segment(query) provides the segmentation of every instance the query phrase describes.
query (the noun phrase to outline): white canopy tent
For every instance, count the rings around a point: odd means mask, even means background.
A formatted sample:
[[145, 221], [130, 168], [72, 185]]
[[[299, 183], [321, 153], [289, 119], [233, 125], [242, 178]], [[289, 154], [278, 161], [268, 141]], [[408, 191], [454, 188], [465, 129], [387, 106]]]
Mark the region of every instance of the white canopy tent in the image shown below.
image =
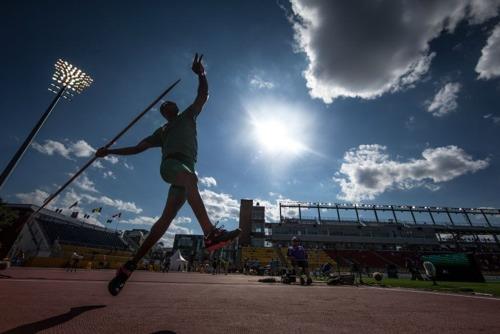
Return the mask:
[[179, 250], [177, 250], [170, 258], [170, 262], [169, 271], [187, 271], [188, 260], [187, 262], [186, 258], [185, 260]]

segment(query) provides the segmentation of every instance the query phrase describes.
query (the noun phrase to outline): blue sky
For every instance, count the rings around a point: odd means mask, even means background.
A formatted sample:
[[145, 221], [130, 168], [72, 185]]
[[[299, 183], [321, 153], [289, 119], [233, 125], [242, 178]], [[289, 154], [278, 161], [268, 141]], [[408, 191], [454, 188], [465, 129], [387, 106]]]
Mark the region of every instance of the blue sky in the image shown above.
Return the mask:
[[[500, 116], [500, 30], [497, 1], [442, 1], [424, 5], [411, 1], [395, 5], [387, 1], [354, 3], [349, 2], [285, 0], [279, 1], [193, 1], [97, 2], [55, 1], [43, 2], [13, 1], [1, 2], [0, 35], [3, 43], [0, 110], [0, 165], [4, 167], [53, 97], [47, 90], [55, 61], [60, 57], [80, 67], [95, 79], [91, 87], [71, 102], [61, 101], [0, 193], [9, 202], [39, 202], [88, 160], [94, 149], [105, 144], [176, 78], [183, 79], [168, 98], [185, 109], [196, 96], [197, 80], [189, 68], [195, 51], [204, 54], [211, 96], [198, 120], [199, 154], [197, 168], [202, 193], [212, 220], [222, 220], [227, 227], [236, 227], [240, 198], [255, 198], [268, 206], [268, 220], [277, 220], [276, 202], [283, 199], [306, 201], [428, 205], [463, 207], [499, 207], [500, 169], [499, 150]], [[148, 228], [163, 209], [168, 187], [159, 176], [160, 150], [151, 150], [140, 155], [102, 161], [93, 167], [54, 203], [54, 207], [66, 207], [78, 199], [81, 212], [103, 205], [103, 213], [93, 218], [103, 223], [112, 213], [123, 212], [118, 228]], [[157, 110], [153, 110], [116, 143], [116, 147], [132, 145], [153, 132], [163, 121]], [[201, 231], [187, 204], [165, 237], [168, 242], [175, 232], [197, 233]]]

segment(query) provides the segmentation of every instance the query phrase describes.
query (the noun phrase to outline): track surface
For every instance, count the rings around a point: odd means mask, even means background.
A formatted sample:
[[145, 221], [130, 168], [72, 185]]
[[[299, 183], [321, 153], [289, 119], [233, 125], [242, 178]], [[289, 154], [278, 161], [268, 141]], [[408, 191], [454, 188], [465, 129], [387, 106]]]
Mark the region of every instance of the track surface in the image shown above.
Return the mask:
[[0, 333], [120, 333], [330, 333], [478, 333], [500, 333], [500, 323], [498, 316], [500, 309], [500, 299], [435, 293], [417, 292], [412, 290], [382, 289], [363, 287], [330, 287], [318, 284], [308, 287], [258, 283], [258, 277], [239, 275], [214, 275], [191, 273], [163, 273], [136, 272], [118, 297], [111, 297], [106, 290], [107, 281], [114, 276], [112, 271], [83, 271], [67, 273], [60, 269], [14, 268], [0, 272], [11, 277], [0, 279]]

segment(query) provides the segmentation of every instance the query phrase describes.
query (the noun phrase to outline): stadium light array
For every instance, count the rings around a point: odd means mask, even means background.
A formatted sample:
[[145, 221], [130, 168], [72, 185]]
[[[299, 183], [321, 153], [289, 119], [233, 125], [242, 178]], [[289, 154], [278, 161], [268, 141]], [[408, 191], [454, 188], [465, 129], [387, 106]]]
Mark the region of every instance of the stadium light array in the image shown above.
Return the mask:
[[74, 96], [73, 92], [79, 94], [88, 87], [92, 84], [93, 80], [90, 76], [77, 67], [73, 65], [62, 59], [58, 59], [54, 66], [55, 70], [51, 79], [56, 83], [52, 83], [49, 89], [52, 92], [58, 94], [62, 88], [65, 92], [67, 94], [62, 96], [65, 98], [69, 98], [66, 96], [69, 95]]
[[61, 97], [71, 100], [74, 95], [73, 93], [80, 94], [83, 90], [87, 88], [92, 84], [93, 80], [90, 76], [75, 66], [62, 59], [58, 59], [54, 65], [55, 70], [51, 79], [56, 83], [51, 83], [48, 90], [56, 94], [56, 95], [47, 109], [32, 129], [28, 136], [21, 145], [8, 164], [0, 175], [0, 189], [1, 189], [17, 164], [20, 160], [31, 143], [37, 133], [43, 125], [50, 114]]

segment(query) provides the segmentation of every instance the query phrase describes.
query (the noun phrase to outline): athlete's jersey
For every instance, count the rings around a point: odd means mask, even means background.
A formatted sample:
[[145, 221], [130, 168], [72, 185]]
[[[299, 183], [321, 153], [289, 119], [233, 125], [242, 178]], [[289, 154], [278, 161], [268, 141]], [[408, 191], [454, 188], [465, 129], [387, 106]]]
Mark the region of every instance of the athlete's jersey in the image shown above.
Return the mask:
[[193, 164], [197, 159], [197, 151], [198, 147], [197, 140], [197, 135], [196, 120], [197, 114], [194, 109], [190, 106], [176, 117], [176, 119], [159, 128], [150, 136], [146, 139], [151, 145], [162, 148], [162, 161], [168, 155], [175, 153], [180, 153], [192, 160]]

